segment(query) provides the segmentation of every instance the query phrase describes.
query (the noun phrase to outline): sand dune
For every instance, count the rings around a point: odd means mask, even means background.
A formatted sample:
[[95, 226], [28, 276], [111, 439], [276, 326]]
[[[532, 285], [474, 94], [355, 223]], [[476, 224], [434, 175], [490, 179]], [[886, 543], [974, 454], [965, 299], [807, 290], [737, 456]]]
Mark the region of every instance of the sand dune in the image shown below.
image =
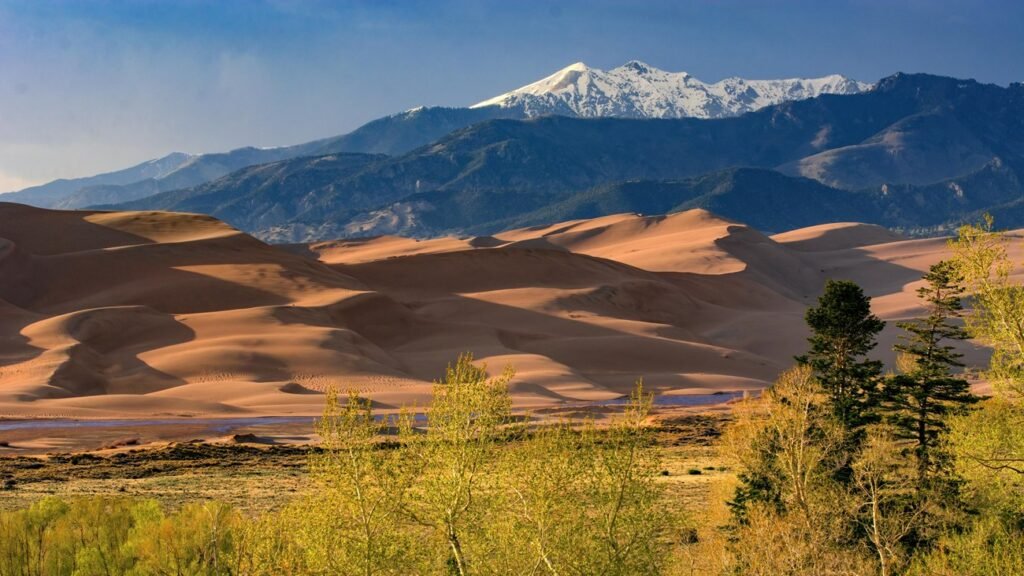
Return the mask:
[[[641, 376], [658, 393], [678, 394], [757, 389], [766, 385], [804, 348], [803, 312], [829, 277], [849, 278], [864, 285], [884, 319], [902, 319], [921, 313], [914, 294], [922, 271], [947, 253], [944, 240], [904, 240], [881, 228], [857, 224], [822, 225], [771, 237], [700, 210], [653, 218], [624, 214], [506, 232], [493, 237], [423, 240], [388, 237], [277, 247], [266, 245], [212, 218], [193, 214], [61, 212], [0, 203], [0, 417], [129, 417], [318, 414], [327, 388], [363, 390], [384, 408], [427, 402], [433, 380], [458, 353], [469, 350], [495, 370], [509, 363], [518, 370], [511, 391], [518, 407], [617, 398]], [[891, 362], [896, 329], [885, 332], [878, 356]], [[980, 349], [970, 359], [983, 361]]]
[[905, 238], [883, 227], [871, 224], [855, 223], [846, 222], [818, 225], [774, 235], [772, 239], [793, 249], [814, 252], [847, 249], [865, 246], [896, 242]]

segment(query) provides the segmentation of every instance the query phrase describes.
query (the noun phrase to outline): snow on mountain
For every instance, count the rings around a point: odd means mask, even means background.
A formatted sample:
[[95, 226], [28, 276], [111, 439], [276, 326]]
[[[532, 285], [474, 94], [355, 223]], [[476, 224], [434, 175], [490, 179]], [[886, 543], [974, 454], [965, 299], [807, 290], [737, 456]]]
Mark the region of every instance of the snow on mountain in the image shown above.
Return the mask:
[[749, 80], [738, 78], [728, 78], [712, 84], [705, 83], [684, 72], [667, 72], [638, 61], [633, 61], [608, 71], [589, 67], [579, 61], [539, 81], [476, 104], [472, 108], [495, 106], [521, 109], [528, 117], [554, 114], [583, 117], [676, 118], [682, 117], [715, 118], [738, 115], [781, 102], [810, 98], [823, 94], [852, 94], [868, 90], [873, 86], [838, 75], [809, 79]]

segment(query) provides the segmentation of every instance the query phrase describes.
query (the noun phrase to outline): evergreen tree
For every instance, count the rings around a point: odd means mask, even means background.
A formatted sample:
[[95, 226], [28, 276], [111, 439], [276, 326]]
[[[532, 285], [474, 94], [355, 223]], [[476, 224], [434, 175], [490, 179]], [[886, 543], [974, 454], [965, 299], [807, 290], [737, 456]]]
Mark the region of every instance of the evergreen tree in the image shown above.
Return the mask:
[[949, 342], [968, 339], [968, 335], [962, 327], [953, 323], [962, 309], [961, 297], [964, 291], [960, 283], [961, 277], [953, 263], [945, 261], [934, 264], [924, 278], [927, 284], [916, 292], [928, 307], [928, 317], [898, 324], [906, 333], [894, 348], [910, 361], [904, 372], [889, 379], [883, 391], [883, 410], [887, 418], [895, 427], [899, 437], [913, 442], [919, 481], [923, 487], [936, 462], [938, 437], [947, 427], [947, 416], [978, 400], [970, 393], [968, 381], [952, 376], [953, 369], [963, 366], [961, 356]]
[[850, 442], [855, 441], [864, 425], [871, 421], [876, 391], [882, 368], [882, 362], [867, 359], [866, 355], [876, 346], [876, 336], [884, 327], [884, 322], [870, 312], [870, 300], [858, 285], [849, 281], [828, 280], [817, 306], [807, 310], [805, 319], [812, 332], [809, 353], [795, 358], [799, 363], [810, 367], [825, 390], [834, 416], [848, 433]]

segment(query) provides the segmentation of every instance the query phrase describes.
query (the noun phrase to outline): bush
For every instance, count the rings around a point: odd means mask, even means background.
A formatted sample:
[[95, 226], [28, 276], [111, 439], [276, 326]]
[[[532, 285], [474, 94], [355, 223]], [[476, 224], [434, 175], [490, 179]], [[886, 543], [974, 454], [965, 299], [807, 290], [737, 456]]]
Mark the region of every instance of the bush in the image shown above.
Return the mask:
[[165, 573], [196, 574], [229, 574], [240, 517], [228, 506], [215, 503], [193, 503], [167, 516], [156, 502], [101, 497], [64, 500], [51, 497], [38, 501], [26, 510], [0, 513], [0, 574], [15, 574], [27, 576], [54, 576], [96, 574], [116, 574], [143, 575]]

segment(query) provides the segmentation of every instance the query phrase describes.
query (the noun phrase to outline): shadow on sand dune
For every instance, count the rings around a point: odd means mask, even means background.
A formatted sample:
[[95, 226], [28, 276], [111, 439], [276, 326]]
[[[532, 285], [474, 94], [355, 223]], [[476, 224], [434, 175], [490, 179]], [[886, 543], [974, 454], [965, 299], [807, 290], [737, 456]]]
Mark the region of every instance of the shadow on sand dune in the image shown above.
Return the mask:
[[[149, 351], [194, 341], [197, 334], [175, 315], [290, 304], [289, 293], [358, 287], [358, 283], [323, 265], [270, 247], [218, 223], [226, 233], [181, 241], [162, 242], [86, 220], [94, 213], [50, 211], [0, 202], [0, 233], [11, 247], [0, 261], [0, 366], [6, 389], [22, 399], [115, 394], [145, 394], [187, 384], [183, 379], [154, 368], [140, 358]], [[264, 378], [285, 380], [290, 376], [284, 361], [253, 351], [251, 363], [265, 371]], [[195, 217], [205, 225], [210, 219]]]

